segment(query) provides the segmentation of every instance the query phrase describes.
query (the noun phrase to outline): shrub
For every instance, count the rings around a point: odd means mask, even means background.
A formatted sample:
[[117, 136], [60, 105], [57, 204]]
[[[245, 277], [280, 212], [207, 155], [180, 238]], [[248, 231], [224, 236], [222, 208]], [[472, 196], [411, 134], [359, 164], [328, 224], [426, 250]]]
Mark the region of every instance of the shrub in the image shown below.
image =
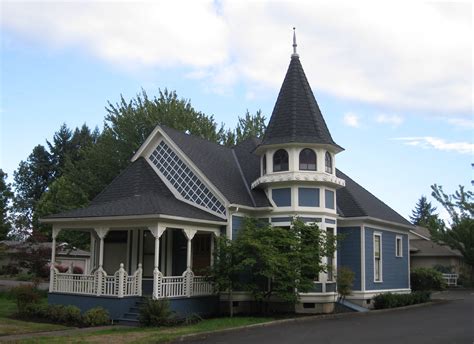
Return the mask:
[[442, 273], [434, 269], [428, 268], [416, 268], [411, 271], [410, 277], [411, 283], [411, 289], [414, 291], [425, 291], [440, 290], [444, 288], [445, 283], [442, 276]]
[[417, 291], [410, 294], [398, 294], [386, 293], [377, 295], [373, 298], [374, 304], [374, 309], [383, 309], [390, 308], [401, 307], [414, 304], [424, 303], [430, 301], [431, 293], [428, 291]]
[[337, 287], [338, 292], [342, 299], [343, 299], [351, 294], [355, 275], [353, 271], [350, 268], [346, 267], [339, 267], [337, 271], [337, 275], [336, 279]]
[[41, 297], [41, 296], [37, 289], [30, 285], [21, 285], [11, 289], [11, 293], [15, 300], [17, 305], [18, 313], [23, 314], [27, 305], [38, 303]]
[[43, 319], [47, 319], [48, 317], [48, 312], [49, 306], [46, 304], [36, 303], [38, 304], [29, 304], [25, 306], [24, 312], [21, 316], [24, 318]]
[[47, 309], [47, 311], [46, 318], [52, 321], [53, 322], [62, 323], [66, 323], [68, 318], [66, 308], [64, 305], [49, 305]]
[[140, 308], [140, 312], [139, 319], [141, 325], [146, 326], [165, 326], [171, 324], [171, 318], [173, 314], [169, 307], [169, 303], [168, 300], [157, 300], [147, 299], [144, 305]]
[[32, 281], [35, 277], [34, 275], [27, 273], [18, 273], [15, 279], [18, 281]]
[[55, 267], [59, 272], [60, 273], [66, 273], [68, 271], [68, 267], [67, 266], [59, 265], [55, 265]]
[[94, 326], [107, 325], [111, 323], [110, 317], [108, 311], [101, 307], [96, 307], [91, 309], [90, 309], [83, 314], [83, 316], [82, 320], [84, 325], [89, 326]]
[[73, 274], [83, 274], [84, 272], [82, 268], [78, 266], [74, 266], [73, 269]]
[[64, 308], [65, 323], [73, 325], [78, 325], [82, 323], [82, 320], [81, 311], [78, 307], [71, 305], [69, 305]]
[[17, 275], [20, 271], [20, 270], [17, 265], [10, 263], [1, 267], [0, 268], [0, 275]]

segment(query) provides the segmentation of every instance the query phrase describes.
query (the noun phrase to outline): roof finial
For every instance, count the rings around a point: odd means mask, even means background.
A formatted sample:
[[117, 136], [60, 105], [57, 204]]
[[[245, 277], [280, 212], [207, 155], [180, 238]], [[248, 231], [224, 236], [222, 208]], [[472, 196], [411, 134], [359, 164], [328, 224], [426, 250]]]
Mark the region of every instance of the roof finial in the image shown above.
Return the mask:
[[293, 52], [292, 56], [298, 57], [299, 55], [297, 53], [296, 47], [297, 49], [296, 36], [295, 27], [293, 27]]

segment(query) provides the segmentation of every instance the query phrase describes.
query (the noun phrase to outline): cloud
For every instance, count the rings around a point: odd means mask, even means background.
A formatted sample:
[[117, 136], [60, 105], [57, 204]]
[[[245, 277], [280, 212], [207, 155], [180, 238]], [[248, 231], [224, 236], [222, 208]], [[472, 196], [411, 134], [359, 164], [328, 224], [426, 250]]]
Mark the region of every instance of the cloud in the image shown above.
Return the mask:
[[407, 137], [395, 138], [394, 140], [402, 141], [406, 145], [418, 147], [425, 149], [432, 149], [449, 152], [454, 152], [462, 154], [474, 154], [474, 144], [469, 142], [447, 142], [443, 139], [429, 136], [424, 137]]
[[341, 1], [325, 2], [305, 0], [297, 1], [282, 1], [262, 0], [257, 2], [224, 0], [107, 2], [2, 2], [2, 28], [16, 35], [31, 38], [56, 48], [72, 48], [128, 69], [183, 67], [195, 77], [199, 75], [209, 88], [228, 88], [242, 82], [248, 89], [277, 89], [281, 84], [291, 51], [291, 26], [297, 25], [298, 51], [313, 89], [341, 98], [392, 107], [430, 110], [448, 116], [453, 112], [470, 113], [472, 104], [471, 41], [472, 13], [470, 3], [435, 3], [412, 1], [391, 2]]
[[397, 115], [380, 114], [376, 116], [375, 120], [377, 123], [384, 124], [388, 124], [392, 126], [393, 127], [397, 127], [403, 123], [405, 121], [404, 120], [401, 116]]
[[350, 112], [344, 114], [343, 121], [346, 126], [354, 127], [355, 128], [359, 128], [360, 126], [359, 117], [357, 114]]
[[455, 126], [460, 127], [464, 129], [474, 129], [474, 121], [473, 119], [459, 118], [449, 118], [447, 119], [448, 123], [449, 123]]

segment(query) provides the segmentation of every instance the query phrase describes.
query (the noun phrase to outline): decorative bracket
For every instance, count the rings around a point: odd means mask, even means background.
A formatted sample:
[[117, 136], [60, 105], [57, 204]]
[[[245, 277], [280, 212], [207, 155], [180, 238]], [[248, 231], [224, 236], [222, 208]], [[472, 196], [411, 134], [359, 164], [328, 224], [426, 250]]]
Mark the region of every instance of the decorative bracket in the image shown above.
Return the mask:
[[196, 229], [183, 228], [183, 230], [182, 228], [184, 234], [189, 241], [193, 239], [197, 231]]
[[61, 228], [56, 226], [53, 226], [52, 231], [52, 239], [56, 239], [56, 238], [60, 232], [61, 230]]
[[163, 234], [165, 232], [166, 228], [163, 224], [157, 223], [156, 225], [147, 227], [155, 238], [160, 238]]

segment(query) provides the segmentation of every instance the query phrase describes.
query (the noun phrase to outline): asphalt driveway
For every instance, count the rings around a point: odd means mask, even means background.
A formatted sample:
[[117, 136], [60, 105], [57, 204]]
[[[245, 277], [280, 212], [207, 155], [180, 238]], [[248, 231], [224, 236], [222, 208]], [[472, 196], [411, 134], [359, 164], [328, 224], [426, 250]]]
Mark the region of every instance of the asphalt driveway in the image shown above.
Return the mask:
[[434, 295], [445, 300], [440, 303], [413, 308], [397, 310], [392, 310], [388, 312], [371, 312], [345, 315], [341, 317], [321, 319], [314, 319], [239, 330], [191, 338], [184, 342], [193, 343], [242, 343], [249, 344], [256, 343], [260, 344], [271, 343], [322, 343], [326, 344], [337, 343], [400, 343], [404, 344], [413, 343], [419, 344], [426, 343], [459, 343], [474, 344], [474, 291], [461, 291]]

